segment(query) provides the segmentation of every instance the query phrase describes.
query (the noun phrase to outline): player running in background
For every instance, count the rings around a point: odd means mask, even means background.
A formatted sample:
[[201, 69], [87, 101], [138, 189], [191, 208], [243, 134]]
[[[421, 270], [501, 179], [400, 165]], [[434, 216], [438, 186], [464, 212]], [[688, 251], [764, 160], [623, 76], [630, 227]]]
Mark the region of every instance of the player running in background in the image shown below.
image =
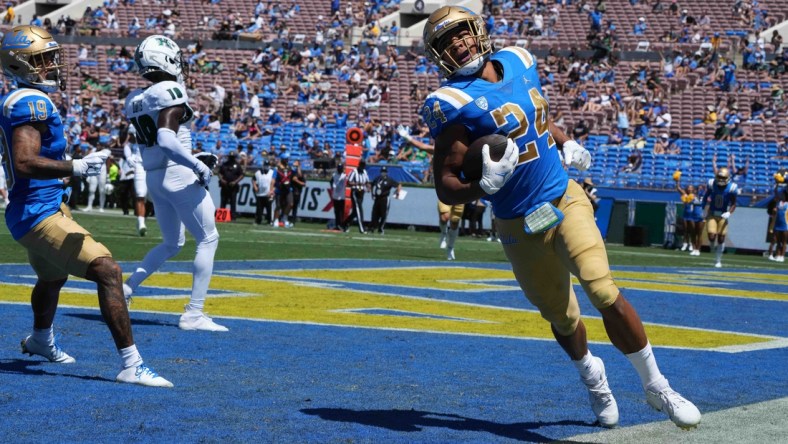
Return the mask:
[[67, 67], [63, 60], [63, 50], [47, 31], [39, 27], [23, 25], [6, 32], [0, 47], [0, 58], [5, 76], [19, 85], [0, 100], [2, 107], [0, 144], [8, 173], [11, 202], [5, 213], [6, 222], [13, 238], [27, 249], [30, 264], [37, 276], [31, 299], [34, 320], [33, 333], [21, 342], [22, 352], [42, 356], [54, 363], [74, 363], [75, 359], [62, 350], [55, 340], [53, 324], [61, 289], [71, 274], [97, 283], [100, 312], [110, 331], [122, 360], [122, 370], [116, 377], [116, 381], [150, 386], [169, 387], [174, 386], [144, 364], [134, 342], [127, 308], [123, 298], [121, 270], [105, 246], [95, 241], [89, 232], [74, 221], [68, 208], [63, 202], [63, 189], [60, 177], [88, 177], [98, 175], [110, 154], [109, 150], [94, 153], [73, 161], [64, 160], [67, 145], [61, 116], [48, 95], [66, 87]]
[[[89, 212], [93, 210], [93, 206], [95, 199], [97, 190], [99, 194], [99, 201], [98, 212], [104, 212], [104, 208], [106, 201], [106, 191], [107, 177], [108, 173], [106, 164], [105, 164], [98, 175], [87, 177], [86, 180], [88, 187], [88, 192], [87, 205], [83, 211]], [[89, 154], [98, 151], [98, 149], [94, 147]]]
[[[447, 260], [455, 260], [455, 255], [454, 246], [459, 235], [459, 229], [464, 208], [464, 204], [449, 205], [438, 199], [437, 209], [439, 217], [439, 227], [440, 233], [439, 248], [447, 250]], [[401, 125], [397, 128], [398, 134], [408, 143], [419, 149], [428, 153], [434, 156], [434, 146], [422, 142], [413, 138], [405, 127]]]
[[689, 185], [683, 189], [680, 184], [680, 172], [677, 171], [673, 176], [676, 183], [676, 190], [680, 193], [682, 202], [684, 206], [682, 218], [684, 223], [684, 231], [685, 241], [681, 248], [681, 252], [689, 249], [691, 256], [699, 256], [704, 225], [703, 212], [703, 205], [702, 194], [696, 191], [695, 186]]
[[[593, 410], [601, 426], [612, 427], [619, 423], [618, 407], [608, 384], [603, 361], [589, 352], [584, 326], [570, 277], [575, 275], [593, 304], [601, 314], [610, 340], [627, 357], [638, 373], [648, 404], [664, 413], [681, 428], [695, 427], [701, 420], [700, 412], [692, 403], [674, 391], [660, 371], [638, 314], [612, 280], [604, 243], [595, 222], [592, 206], [577, 183], [569, 179], [558, 153], [562, 149], [565, 164], [585, 171], [591, 164], [590, 153], [556, 127], [549, 118], [548, 102], [542, 95], [536, 60], [526, 49], [511, 46], [494, 52], [482, 18], [466, 8], [446, 6], [431, 13], [424, 30], [425, 51], [446, 78], [444, 85], [427, 97], [421, 112], [435, 141], [434, 174], [438, 197], [448, 204], [460, 204], [490, 195], [502, 244], [516, 278], [528, 299], [551, 325], [555, 338], [573, 362], [587, 388]], [[491, 160], [487, 145], [482, 150], [482, 178], [471, 181], [461, 178], [463, 159], [472, 140], [495, 133], [508, 135], [509, 143], [500, 161]]]
[[774, 236], [775, 240], [774, 257], [769, 257], [777, 262], [784, 262], [784, 258], [788, 241], [788, 187], [781, 188], [777, 187], [775, 191], [775, 200], [778, 202], [775, 208], [774, 229]]
[[215, 253], [219, 237], [215, 224], [215, 207], [207, 190], [212, 174], [211, 169], [192, 154], [191, 133], [188, 123], [193, 115], [183, 83], [187, 73], [180, 48], [168, 38], [157, 34], [146, 38], [136, 49], [135, 58], [141, 76], [153, 83], [148, 87], [135, 90], [126, 98], [125, 113], [136, 131], [146, 175], [147, 187], [155, 207], [156, 217], [162, 233], [162, 242], [150, 251], [122, 287], [128, 300], [146, 278], [160, 268], [164, 262], [178, 253], [185, 242], [185, 228], [194, 236], [197, 245], [193, 268], [193, 280], [191, 298], [179, 320], [179, 328], [186, 330], [229, 331], [226, 327], [217, 324], [204, 313], [204, 304], [212, 274]]
[[707, 190], [703, 197], [703, 201], [706, 207], [706, 228], [711, 250], [715, 252], [716, 257], [715, 268], [722, 268], [721, 260], [725, 247], [725, 240], [728, 229], [729, 219], [736, 208], [736, 200], [739, 193], [738, 186], [731, 179], [731, 174], [727, 166], [716, 170], [714, 178], [708, 180]]
[[137, 217], [137, 232], [142, 237], [146, 236], [147, 230], [145, 221], [146, 217], [146, 201], [147, 193], [146, 174], [136, 136], [136, 130], [133, 126], [129, 126], [127, 142], [124, 145], [124, 155], [128, 162], [132, 165], [133, 171], [133, 180], [135, 199], [134, 203], [135, 207], [135, 213]]

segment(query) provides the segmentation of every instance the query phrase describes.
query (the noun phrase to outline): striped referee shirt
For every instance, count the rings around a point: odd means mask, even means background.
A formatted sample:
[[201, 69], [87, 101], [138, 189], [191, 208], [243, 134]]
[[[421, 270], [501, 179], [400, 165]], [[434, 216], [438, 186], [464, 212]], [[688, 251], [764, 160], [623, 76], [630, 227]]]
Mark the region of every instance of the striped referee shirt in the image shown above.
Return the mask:
[[351, 189], [356, 190], [366, 190], [367, 185], [370, 181], [366, 170], [360, 172], [356, 168], [349, 176], [347, 182]]

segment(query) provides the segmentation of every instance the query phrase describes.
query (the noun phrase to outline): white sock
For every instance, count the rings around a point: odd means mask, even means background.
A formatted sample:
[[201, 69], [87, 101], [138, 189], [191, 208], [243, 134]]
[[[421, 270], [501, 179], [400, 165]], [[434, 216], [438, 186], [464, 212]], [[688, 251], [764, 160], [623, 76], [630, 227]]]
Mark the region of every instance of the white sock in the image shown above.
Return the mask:
[[448, 231], [447, 242], [447, 249], [453, 249], [456, 240], [459, 234], [459, 227], [453, 229], [450, 228]]
[[716, 256], [717, 262], [721, 262], [721, 260], [725, 247], [725, 246], [724, 242], [719, 242], [718, 240], [718, 243], [716, 247]]
[[131, 346], [118, 350], [120, 356], [123, 363], [123, 368], [137, 367], [143, 363], [141, 356], [137, 349], [136, 345], [131, 345]]
[[660, 391], [669, 385], [666, 378], [661, 373], [658, 368], [650, 343], [647, 343], [646, 347], [637, 352], [625, 355], [635, 368], [641, 380], [641, 384], [645, 390]]
[[138, 221], [138, 226], [142, 227], [145, 226], [145, 220], [144, 216], [139, 216], [137, 217]]
[[40, 344], [54, 344], [54, 338], [53, 327], [51, 326], [48, 328], [42, 329], [38, 329], [34, 328], [32, 336], [33, 339]]
[[581, 379], [585, 381], [591, 381], [597, 378], [600, 372], [595, 363], [593, 356], [589, 350], [580, 360], [572, 360], [573, 364], [577, 369], [580, 374]]
[[202, 311], [204, 307], [206, 297], [212, 274], [215, 253], [218, 246], [218, 236], [210, 241], [205, 241], [198, 243], [196, 255], [193, 264], [193, 283], [189, 309]]

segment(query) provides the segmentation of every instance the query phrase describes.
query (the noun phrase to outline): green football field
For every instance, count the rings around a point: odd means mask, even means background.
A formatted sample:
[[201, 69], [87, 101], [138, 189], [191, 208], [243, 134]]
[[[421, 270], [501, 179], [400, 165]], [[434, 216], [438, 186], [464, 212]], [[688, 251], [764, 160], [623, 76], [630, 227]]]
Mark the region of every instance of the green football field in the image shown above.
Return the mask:
[[[299, 222], [295, 228], [289, 229], [253, 225], [251, 218], [242, 218], [236, 222], [218, 224], [220, 243], [216, 256], [216, 260], [231, 260], [337, 258], [440, 261], [445, 259], [445, 251], [438, 249], [438, 231], [410, 231], [405, 229], [388, 228], [384, 237], [377, 234], [363, 235], [352, 229], [348, 234], [326, 230], [325, 222]], [[105, 213], [93, 213], [75, 212], [75, 219], [93, 234], [94, 238], [105, 244], [119, 261], [136, 261], [161, 240], [155, 218], [148, 218], [148, 236], [140, 238], [136, 231], [136, 217], [121, 215], [117, 210], [109, 210]], [[713, 268], [713, 255], [705, 253], [698, 257], [690, 257], [687, 253], [660, 248], [626, 247], [619, 245], [607, 245], [611, 265]], [[455, 250], [458, 262], [506, 262], [500, 243], [487, 242], [485, 238], [459, 237]], [[760, 256], [733, 254], [728, 251], [723, 261], [727, 268], [766, 268], [785, 269], [784, 265], [769, 261]], [[23, 263], [27, 261], [25, 252], [11, 237], [6, 226], [0, 227], [0, 263]], [[192, 260], [194, 253], [194, 242], [187, 234], [187, 243], [175, 260]]]

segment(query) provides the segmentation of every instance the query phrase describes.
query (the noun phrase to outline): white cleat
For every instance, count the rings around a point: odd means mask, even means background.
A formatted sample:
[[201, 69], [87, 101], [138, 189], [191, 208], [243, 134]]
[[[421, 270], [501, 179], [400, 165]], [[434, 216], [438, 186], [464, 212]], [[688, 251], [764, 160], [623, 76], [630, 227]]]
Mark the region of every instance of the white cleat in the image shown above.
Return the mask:
[[138, 232], [140, 237], [145, 237], [145, 236], [147, 232], [147, 227], [144, 225], [143, 225], [138, 228]]
[[116, 382], [135, 384], [152, 387], [159, 387], [170, 388], [175, 386], [169, 381], [160, 376], [152, 369], [141, 363], [139, 366], [126, 368], [119, 373], [116, 378]]
[[589, 385], [585, 380], [583, 381], [588, 390], [592, 409], [600, 425], [607, 428], [612, 428], [617, 426], [619, 419], [619, 412], [618, 407], [607, 380], [603, 361], [598, 357], [592, 358], [597, 361], [601, 371], [600, 377], [596, 382]]
[[179, 322], [179, 329], [190, 331], [196, 330], [218, 332], [228, 332], [229, 329], [216, 323], [209, 317], [205, 315], [202, 311], [196, 310], [188, 310], [183, 314], [181, 316]]
[[715, 263], [715, 268], [722, 268], [722, 263], [719, 261]]
[[22, 353], [26, 353], [31, 356], [34, 355], [38, 355], [43, 357], [54, 363], [70, 364], [75, 362], [75, 359], [63, 351], [56, 342], [49, 344], [41, 344], [30, 336], [28, 336], [20, 343]]
[[771, 261], [777, 261], [777, 258], [775, 256], [771, 255], [769, 255], [768, 259]]
[[441, 249], [445, 249], [447, 248], [447, 244], [445, 235], [442, 235], [440, 239], [439, 245]]
[[452, 248], [447, 250], [447, 260], [449, 261], [453, 261], [455, 260], [455, 256], [454, 249]]
[[692, 256], [700, 256], [700, 250], [694, 250], [689, 254]]
[[646, 396], [648, 404], [656, 410], [667, 414], [671, 421], [679, 427], [686, 430], [697, 427], [701, 420], [701, 414], [695, 405], [670, 388], [670, 386], [658, 392], [654, 392], [650, 390], [646, 390]]
[[687, 243], [683, 243], [683, 244], [680, 250], [682, 251], [686, 251], [688, 247], [688, 244]]
[[784, 263], [785, 259], [784, 260], [784, 256], [780, 256], [775, 259], [776, 262]]

